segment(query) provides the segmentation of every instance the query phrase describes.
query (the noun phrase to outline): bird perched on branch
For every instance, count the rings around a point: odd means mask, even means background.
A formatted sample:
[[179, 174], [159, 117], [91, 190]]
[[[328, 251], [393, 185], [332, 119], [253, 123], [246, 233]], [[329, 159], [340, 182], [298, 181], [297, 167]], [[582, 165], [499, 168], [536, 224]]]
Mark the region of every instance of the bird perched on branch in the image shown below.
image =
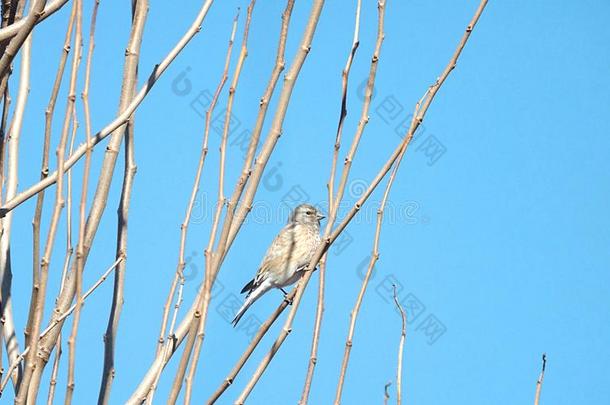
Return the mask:
[[235, 316], [232, 322], [235, 327], [245, 312], [255, 301], [272, 288], [278, 288], [285, 294], [283, 288], [294, 283], [300, 278], [320, 243], [320, 221], [326, 217], [311, 204], [300, 204], [290, 215], [288, 223], [278, 234], [267, 251], [254, 278], [245, 285], [241, 293], [247, 292], [246, 300]]

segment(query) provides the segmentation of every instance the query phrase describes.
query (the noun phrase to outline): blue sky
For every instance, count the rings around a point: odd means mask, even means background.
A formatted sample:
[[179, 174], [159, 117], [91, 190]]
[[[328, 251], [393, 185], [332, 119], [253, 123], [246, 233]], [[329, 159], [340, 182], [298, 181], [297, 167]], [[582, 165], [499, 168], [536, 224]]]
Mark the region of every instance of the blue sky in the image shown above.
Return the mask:
[[[405, 353], [404, 390], [406, 404], [532, 404], [542, 351], [549, 357], [542, 397], [543, 404], [609, 403], [609, 286], [610, 182], [608, 107], [610, 103], [609, 3], [603, 1], [563, 2], [490, 1], [455, 70], [435, 99], [419, 136], [405, 158], [391, 195], [380, 244], [381, 255], [359, 318], [343, 399], [345, 404], [380, 403], [385, 383], [394, 379], [401, 320], [390, 301], [389, 285], [397, 283], [401, 302], [412, 306]], [[246, 1], [215, 2], [200, 33], [176, 60], [139, 109], [136, 116], [136, 157], [138, 168], [131, 207], [126, 297], [117, 345], [117, 371], [111, 403], [127, 400], [153, 357], [163, 304], [177, 263], [180, 225], [191, 189], [203, 131], [200, 102], [216, 87], [222, 68], [231, 19], [238, 5], [245, 9]], [[326, 2], [309, 56], [296, 85], [281, 137], [256, 196], [255, 207], [225, 262], [212, 306], [193, 401], [201, 404], [223, 379], [250, 340], [247, 330], [231, 328], [223, 309], [253, 275], [266, 248], [284, 222], [294, 194], [323, 206], [340, 100], [340, 74], [351, 43], [355, 2]], [[400, 126], [424, 91], [443, 70], [478, 3], [474, 1], [387, 1], [386, 31], [368, 125], [351, 172], [346, 201], [354, 202], [362, 185], [371, 180], [400, 139]], [[330, 251], [323, 330], [311, 404], [328, 403], [333, 399], [351, 310], [360, 287], [362, 264], [371, 250], [375, 211], [382, 195], [377, 191], [348, 230], [349, 238]], [[273, 64], [283, 2], [257, 2], [251, 26], [248, 56], [237, 92], [228, 157], [228, 181], [232, 187], [241, 167], [240, 133], [253, 127], [258, 103]], [[21, 146], [20, 190], [38, 179], [44, 113], [70, 9], [66, 7], [41, 25], [34, 37], [32, 83]], [[100, 129], [114, 117], [117, 109], [124, 49], [128, 35], [130, 3], [101, 2], [90, 98], [94, 130]], [[288, 339], [250, 397], [250, 404], [293, 404], [300, 396], [309, 354], [317, 286], [314, 275]], [[75, 403], [90, 403], [98, 391], [105, 329], [112, 287], [108, 281], [86, 301], [79, 336]], [[173, 10], [152, 0], [145, 33], [140, 65], [141, 81], [191, 24], [201, 2], [186, 0]], [[191, 300], [202, 278], [203, 258], [216, 191], [218, 133], [212, 131], [210, 150], [187, 245], [189, 277], [185, 299]], [[31, 279], [31, 221], [34, 204], [32, 200], [15, 210], [12, 244], [15, 313], [20, 336], [26, 319]], [[368, 72], [377, 27], [375, 2], [363, 1], [361, 43], [350, 78], [346, 140], [354, 134], [361, 106], [360, 86]], [[92, 284], [114, 259], [116, 214], [122, 169], [120, 163], [109, 202], [86, 269], [85, 286]], [[232, 403], [279, 331], [278, 322], [220, 403]], [[298, 1], [293, 14], [286, 57], [292, 59], [311, 5]], [[50, 294], [56, 293], [65, 245], [63, 228], [51, 264]], [[263, 321], [282, 298], [273, 291], [254, 305], [249, 313]], [[162, 404], [173, 379], [176, 361], [171, 362], [155, 397]], [[59, 379], [58, 400], [64, 395], [66, 373]], [[99, 169], [102, 145], [97, 148], [94, 175]], [[86, 2], [85, 21], [89, 21], [91, 2]]]

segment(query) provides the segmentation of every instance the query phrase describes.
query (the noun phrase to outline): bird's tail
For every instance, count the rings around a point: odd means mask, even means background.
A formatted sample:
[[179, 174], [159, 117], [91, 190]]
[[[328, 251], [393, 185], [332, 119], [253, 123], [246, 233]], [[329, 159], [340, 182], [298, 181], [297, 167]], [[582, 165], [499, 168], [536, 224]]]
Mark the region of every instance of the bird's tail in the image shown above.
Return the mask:
[[[266, 280], [256, 286], [250, 290], [247, 296], [243, 305], [237, 312], [232, 322], [234, 328], [243, 316], [249, 307], [262, 295], [271, 288], [271, 284]], [[242, 291], [243, 292], [247, 291], [245, 287]]]
[[253, 304], [254, 300], [251, 300], [249, 296], [245, 301], [241, 308], [238, 310], [233, 320], [232, 321], [232, 325], [235, 327], [239, 321], [243, 316], [249, 307]]

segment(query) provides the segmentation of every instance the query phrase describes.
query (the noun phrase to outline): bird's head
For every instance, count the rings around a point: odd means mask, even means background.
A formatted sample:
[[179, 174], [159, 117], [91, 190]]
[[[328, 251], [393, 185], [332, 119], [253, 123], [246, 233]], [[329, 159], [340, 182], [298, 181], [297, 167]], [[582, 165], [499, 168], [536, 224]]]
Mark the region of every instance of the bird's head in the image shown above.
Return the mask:
[[325, 217], [318, 209], [313, 206], [309, 204], [301, 204], [295, 208], [290, 217], [290, 222], [306, 224], [312, 224], [319, 225], [321, 220], [325, 218]]

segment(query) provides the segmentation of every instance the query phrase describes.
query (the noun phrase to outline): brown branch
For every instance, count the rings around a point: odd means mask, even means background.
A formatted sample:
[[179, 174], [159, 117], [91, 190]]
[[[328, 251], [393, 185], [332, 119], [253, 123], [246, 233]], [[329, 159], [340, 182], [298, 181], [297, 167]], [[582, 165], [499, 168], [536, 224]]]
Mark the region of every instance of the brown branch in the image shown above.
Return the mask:
[[[107, 279], [109, 275], [123, 259], [120, 258], [115, 261], [89, 289], [85, 293], [81, 298], [84, 301], [89, 296]], [[41, 332], [40, 337], [42, 339], [62, 321], [66, 319], [76, 309], [76, 304], [74, 304], [65, 312], [59, 315], [45, 330]], [[0, 397], [11, 376], [10, 375], [27, 354], [31, 348], [27, 347], [18, 357], [18, 360], [10, 365], [8, 374], [4, 378], [0, 384]]]
[[26, 40], [36, 24], [41, 17], [45, 6], [46, 0], [33, 0], [30, 11], [27, 17], [23, 19], [24, 23], [9, 44], [5, 49], [3, 54], [0, 58], [0, 78], [3, 78], [8, 72], [12, 61]]
[[387, 405], [388, 402], [390, 397], [389, 390], [390, 385], [391, 387], [391, 381], [390, 381], [384, 385], [384, 405]]
[[393, 285], [393, 298], [396, 306], [400, 312], [402, 321], [401, 334], [399, 345], [397, 366], [396, 385], [397, 405], [401, 405], [402, 401], [402, 374], [403, 358], [404, 346], [406, 335], [406, 315], [398, 299], [397, 294], [396, 287], [397, 286]]
[[[21, 19], [1, 29], [0, 30], [0, 42], [4, 41], [13, 37], [19, 33], [21, 29], [26, 23], [26, 19]], [[40, 16], [36, 22], [36, 24], [40, 23], [48, 17], [60, 9], [64, 5], [66, 4], [68, 0], [55, 0], [45, 6]]]
[[254, 198], [267, 163], [282, 133], [282, 128], [294, 87], [300, 71], [311, 48], [314, 33], [324, 4], [324, 0], [314, 0], [309, 18], [297, 52], [290, 67], [285, 76], [283, 86], [280, 93], [277, 107], [267, 136], [261, 150], [252, 167], [250, 176], [241, 201], [235, 212], [228, 208], [224, 226], [217, 248], [221, 259], [216, 265], [219, 269], [220, 262], [225, 256], [251, 209]]
[[[385, 206], [400, 163], [407, 149], [403, 149], [394, 167], [387, 184], [377, 212], [377, 218], [372, 250], [371, 256], [363, 282], [354, 306], [350, 314], [350, 322], [348, 334], [346, 339], [344, 353], [334, 403], [340, 404], [348, 364], [353, 344], [353, 340], [357, 318], [375, 265], [379, 258], [379, 242]], [[400, 397], [400, 384], [397, 382], [397, 392], [398, 390], [397, 401]]]
[[294, 5], [294, 0], [288, 0], [284, 11], [282, 15], [282, 23], [280, 31], [275, 63], [267, 86], [260, 100], [258, 115], [251, 136], [241, 174], [237, 181], [231, 197], [227, 203], [227, 212], [221, 233], [220, 240], [223, 241], [222, 253], [219, 248], [220, 257], [217, 267], [221, 264], [228, 251], [230, 244], [226, 242], [234, 219], [236, 207], [239, 202], [252, 173], [252, 164], [259, 142], [269, 104], [281, 73], [285, 67], [285, 51], [288, 29], [291, 16]]
[[342, 90], [341, 107], [334, 148], [333, 158], [331, 166], [331, 172], [327, 186], [328, 190], [329, 204], [329, 208], [333, 206], [333, 198], [335, 177], [338, 159], [341, 142], [341, 138], [344, 122], [347, 115], [347, 97], [349, 74], [351, 70], [352, 63], [359, 45], [360, 11], [361, 13], [361, 0], [358, 0], [357, 4], [355, 20], [354, 33], [351, 49], [347, 59], [346, 64], [342, 72]]
[[[397, 159], [387, 184], [377, 212], [377, 219], [371, 256], [356, 302], [350, 314], [350, 324], [346, 341], [339, 379], [336, 391], [335, 404], [340, 404], [346, 374], [352, 347], [353, 347], [353, 340], [357, 318], [375, 265], [379, 258], [379, 241], [385, 206], [398, 169], [406, 151], [406, 146], [401, 151]], [[397, 381], [397, 401], [400, 401], [400, 392], [401, 384]], [[418, 103], [415, 108], [416, 112], [419, 108], [420, 104]]]
[[277, 319], [288, 305], [290, 303], [287, 299], [282, 301], [282, 302], [266, 321], [262, 324], [254, 337], [231, 371], [218, 388], [206, 402], [210, 405], [215, 403], [218, 399], [234, 381], [237, 375], [271, 326]]
[[221, 78], [208, 108], [206, 111], [203, 138], [201, 152], [193, 186], [183, 222], [180, 227], [181, 231], [180, 237], [179, 258], [175, 276], [164, 307], [163, 316], [158, 341], [157, 356], [164, 346], [165, 338], [170, 307], [173, 299], [178, 282], [180, 282], [179, 291], [179, 296], [175, 305], [169, 331], [169, 335], [173, 340], [174, 327], [181, 301], [181, 295], [184, 283], [183, 271], [186, 264], [184, 256], [186, 245], [187, 231], [196, 197], [198, 191], [200, 187], [200, 181], [208, 151], [208, 145], [210, 125], [214, 110], [223, 87], [228, 78], [228, 72], [237, 25], [237, 16], [235, 16], [232, 27], [225, 58], [225, 63]]
[[[181, 357], [177, 372], [173, 383], [171, 389], [167, 404], [175, 404], [181, 388], [182, 386], [184, 375], [190, 359], [190, 353], [191, 353], [196, 340], [198, 326], [200, 322], [200, 313], [196, 312], [187, 335], [187, 338], [182, 357]], [[161, 375], [161, 371], [157, 376], [157, 380], [150, 391], [147, 400], [148, 403], [152, 404], [154, 392]], [[185, 404], [187, 403], [185, 399]]]
[[[401, 154], [405, 153], [413, 135], [423, 120], [428, 109], [434, 97], [450, 73], [455, 67], [460, 54], [483, 10], [488, 1], [482, 0], [448, 65], [442, 74], [426, 93], [427, 97], [422, 104], [421, 108], [417, 109], [407, 134], [372, 181], [367, 189], [346, 215], [343, 220], [330, 235], [324, 238], [324, 242], [313, 256], [307, 268], [312, 270], [331, 244], [346, 227], [369, 197], [394, 164]], [[278, 337], [267, 354], [262, 361], [244, 390], [236, 402], [242, 404], [292, 329], [292, 323], [307, 283], [311, 277], [312, 272], [308, 270], [297, 286], [288, 295], [285, 299], [292, 300], [293, 306]]]
[[[134, 48], [130, 42], [126, 53], [123, 82], [121, 93], [121, 99], [119, 103], [120, 118], [112, 122], [117, 126], [105, 128], [105, 136], [114, 131], [113, 135], [107, 146], [97, 186], [95, 197], [92, 202], [85, 230], [84, 252], [82, 258], [83, 268], [86, 263], [88, 253], [98, 228], [99, 223], [107, 202], [108, 193], [113, 175], [118, 151], [123, 135], [123, 125], [128, 121], [131, 114], [126, 114], [128, 105], [135, 108], [135, 103], [131, 102], [132, 98], [127, 96], [133, 94], [133, 90], [135, 78], [135, 71], [137, 67], [138, 55], [133, 53]], [[75, 276], [78, 269], [74, 262], [67, 277], [65, 285], [56, 301], [56, 308], [52, 318], [52, 322], [58, 313], [64, 312], [74, 298], [76, 285]], [[44, 368], [54, 347], [62, 326], [53, 330], [42, 342], [42, 349], [37, 352], [38, 362], [33, 379], [40, 380]], [[67, 170], [70, 166], [70, 159], [76, 157], [72, 161], [72, 165], [90, 150], [98, 142], [103, 138], [94, 136], [90, 141], [80, 145], [66, 162]], [[140, 20], [134, 20], [131, 26], [141, 24]], [[55, 181], [52, 174], [44, 180], [53, 180], [49, 184]], [[144, 88], [149, 90], [152, 84], [149, 82]], [[156, 78], [155, 73], [161, 69], [157, 69], [153, 74], [153, 82]]]
[[[28, 98], [30, 78], [30, 70], [31, 36], [25, 40], [20, 69], [19, 89], [12, 121], [10, 125], [8, 140], [4, 141], [8, 146], [8, 159], [7, 166], [8, 174], [6, 180], [6, 196], [7, 200], [16, 194], [18, 179], [19, 157], [19, 146], [25, 108]], [[0, 236], [0, 277], [2, 286], [0, 296], [2, 311], [1, 318], [3, 323], [2, 327], [9, 361], [13, 362], [18, 359], [19, 349], [16, 336], [12, 308], [12, 293], [11, 289], [12, 277], [10, 251], [10, 240], [12, 225], [12, 216], [7, 216], [2, 222], [2, 232]], [[13, 378], [15, 393], [19, 388], [22, 375], [21, 369], [13, 369], [6, 375]], [[3, 116], [3, 120], [8, 116], [8, 87], [6, 86], [8, 79], [8, 75], [2, 78], [2, 91], [5, 95], [5, 110], [7, 114]], [[3, 144], [2, 169], [4, 171], [4, 146]]]
[[[85, 163], [83, 171], [83, 175], [79, 208], [79, 238], [77, 243], [76, 264], [76, 275], [75, 279], [76, 287], [76, 302], [73, 306], [78, 314], [84, 302], [84, 297], [81, 297], [82, 281], [82, 275], [84, 271], [84, 258], [85, 252], [84, 239], [86, 228], [86, 204], [91, 162], [91, 121], [89, 99], [90, 78], [93, 52], [95, 45], [95, 32], [96, 22], [99, 5], [99, 0], [94, 2], [90, 23], [88, 47], [87, 54], [85, 71], [84, 86], [81, 96], [83, 103], [85, 122], [85, 133], [87, 149], [85, 157]], [[60, 339], [58, 339], [57, 350], [60, 350]], [[73, 326], [73, 333], [76, 334], [76, 328]], [[77, 325], [77, 316], [75, 313], [75, 322]], [[59, 353], [56, 353], [56, 361], [59, 357]], [[118, 261], [115, 265], [119, 265]]]
[[[31, 37], [27, 36], [19, 43], [23, 45], [23, 54], [20, 69], [19, 89], [12, 121], [10, 125], [8, 140], [3, 139], [2, 154], [2, 171], [4, 171], [4, 144], [8, 144], [8, 158], [7, 167], [8, 175], [6, 179], [6, 201], [16, 194], [18, 181], [19, 155], [19, 146], [25, 108], [29, 94], [30, 70]], [[12, 307], [12, 276], [10, 252], [10, 239], [12, 227], [12, 216], [8, 216], [2, 221], [0, 239], [0, 274], [1, 288], [0, 293], [2, 328], [9, 361], [13, 362], [17, 359], [19, 352], [18, 341], [16, 335]], [[8, 105], [10, 101], [8, 94], [8, 77], [10, 73], [10, 68], [5, 75], [0, 75], [0, 94], [5, 94], [5, 103], [3, 113], [3, 127], [6, 128], [5, 121], [8, 115]], [[19, 388], [23, 371], [19, 368], [10, 373], [14, 383], [15, 393]], [[14, 18], [19, 19], [25, 5], [25, 2], [18, 4], [15, 11]], [[11, 52], [15, 47], [8, 49], [10, 45], [2, 48], [4, 52]], [[5, 181], [3, 172], [3, 183]]]
[[[76, 356], [76, 336], [80, 318], [80, 300], [78, 300], [74, 318], [73, 321], [71, 334], [68, 339], [69, 354], [68, 361], [68, 378], [66, 387], [65, 404], [68, 405], [71, 403], [74, 389], [74, 375]], [[71, 259], [73, 251], [71, 240], [71, 230], [72, 226], [71, 222], [72, 200], [71, 196], [72, 192], [71, 177], [71, 171], [67, 171], [67, 198], [66, 203], [67, 222], [66, 227], [68, 232], [67, 241], [67, 249], [64, 261], [64, 271], [62, 275], [67, 273], [68, 265]], [[79, 12], [79, 16], [77, 19], [77, 31], [79, 32], [76, 37], [78, 46], [82, 47], [81, 25], [82, 5], [82, 0], [75, 0], [75, 4], [78, 4]], [[72, 111], [73, 118], [71, 142], [70, 150], [72, 150], [78, 126], [76, 111]], [[76, 274], [77, 289], [76, 289], [78, 298], [82, 293], [82, 272]], [[64, 281], [64, 276], [61, 280]]]
[[[250, 206], [255, 192], [260, 180], [264, 167], [268, 160], [277, 140], [295, 82], [309, 50], [315, 26], [312, 19], [317, 23], [321, 9], [321, 1], [317, 1], [313, 8], [313, 12], [309, 24], [305, 27], [305, 32], [298, 51], [286, 77], [270, 133], [255, 164], [255, 168], [252, 172], [253, 182], [249, 183], [249, 187], [246, 193], [246, 206]], [[150, 387], [158, 368], [163, 368], [168, 360], [175, 351], [175, 347], [180, 344], [183, 339], [196, 308], [200, 307], [201, 299], [205, 302], [204, 291], [200, 290], [196, 301], [178, 327], [175, 341], [171, 343], [174, 346], [169, 353], [164, 353], [156, 358], [128, 403], [138, 403]], [[227, 251], [228, 241], [233, 239], [235, 235], [229, 236], [230, 225], [232, 221], [233, 210], [228, 207], [225, 222], [216, 251], [219, 259], [214, 261], [214, 266], [218, 269]], [[239, 179], [235, 194], [240, 194], [239, 190], [242, 186]], [[239, 220], [243, 223], [245, 215]], [[213, 269], [212, 273], [217, 275], [217, 271]], [[264, 111], [261, 107], [259, 115]]]
[[[206, 112], [203, 146], [194, 186], [191, 194], [191, 198], [187, 215], [190, 219], [190, 213], [199, 185], [203, 163], [208, 151], [209, 130], [213, 113], [220, 95], [228, 78], [228, 73], [240, 10], [238, 9], [234, 17], [226, 54], [222, 75], [209, 107]], [[188, 338], [167, 402], [172, 404], [176, 402], [183, 383], [184, 375], [188, 366], [193, 347], [196, 343], [196, 337], [201, 317], [201, 312], [197, 311], [188, 332]], [[209, 262], [209, 256], [213, 244], [222, 206], [221, 201], [223, 201], [224, 153], [227, 132], [223, 132], [223, 141], [220, 148], [221, 157], [219, 182], [217, 208], [214, 218], [207, 249], [205, 250], [206, 268]], [[182, 273], [185, 264], [184, 259], [184, 247], [186, 232], [183, 240], [181, 237], [181, 254], [177, 274], [180, 278], [180, 285], [179, 296], [181, 296], [184, 280]], [[173, 333], [177, 316], [178, 305], [176, 305], [170, 329], [170, 338], [173, 338]], [[190, 398], [190, 379], [189, 379], [185, 396], [185, 404]], [[228, 131], [227, 123], [231, 114], [226, 115], [225, 127]], [[149, 395], [149, 402], [156, 385], [155, 383]], [[157, 379], [158, 380], [163, 370], [159, 368]], [[200, 345], [197, 345], [196, 354], [198, 355]], [[183, 225], [187, 224], [186, 219]], [[159, 349], [163, 348], [160, 344]]]
[[[252, 15], [255, 4], [255, 0], [251, 0], [247, 9], [246, 18], [240, 52], [233, 76], [230, 86], [222, 138], [220, 149], [220, 171], [218, 191], [217, 216], [225, 200], [224, 193], [224, 177], [226, 153], [226, 145], [228, 136], [231, 113], [236, 89], [245, 60], [248, 54], [248, 38]], [[192, 393], [192, 385], [194, 380], [204, 336], [205, 327], [213, 283], [210, 272], [216, 259], [216, 254], [209, 254], [214, 241], [216, 238], [216, 224], [218, 223], [215, 219], [215, 224], [211, 232], [208, 247], [206, 250], [206, 274], [204, 286], [205, 292], [203, 296], [204, 302], [200, 308], [201, 314], [196, 332], [197, 338], [195, 345], [190, 368], [186, 380], [185, 398], [184, 401], [185, 405], [190, 404]]]
[[[66, 62], [70, 51], [70, 44], [76, 11], [76, 7], [73, 7], [68, 21], [68, 25], [54, 83], [49, 102], [45, 111], [45, 125], [40, 180], [44, 179], [49, 174], [49, 154], [52, 124], [56, 103], [62, 80], [64, 75]], [[33, 231], [33, 267], [32, 271], [33, 287], [30, 302], [35, 301], [38, 293], [38, 288], [33, 288], [39, 284], [40, 252], [40, 225], [45, 194], [43, 190], [37, 196], [36, 206], [32, 223]], [[29, 339], [31, 324], [34, 314], [30, 312], [24, 333], [26, 342]], [[31, 310], [35, 309], [32, 305]]]
[[[68, 357], [68, 374], [64, 404], [69, 405], [72, 401], [75, 383], [76, 341], [82, 303], [78, 298], [73, 321], [71, 333], [68, 339], [68, 346], [69, 350]], [[74, 43], [75, 45], [75, 52], [74, 56], [79, 58], [76, 67], [77, 71], [79, 67], [82, 50], [82, 0], [74, 0], [76, 11], [75, 22], [76, 26]], [[80, 297], [82, 293], [82, 268], [78, 268], [75, 280], [77, 297]], [[67, 216], [71, 219], [71, 177], [69, 171], [68, 176], [68, 199]], [[70, 149], [71, 154], [74, 138], [77, 128], [76, 109], [72, 106], [73, 124], [73, 129], [72, 145]], [[84, 223], [84, 214], [79, 214], [79, 229], [83, 227]], [[71, 231], [71, 220], [68, 220], [67, 228]], [[75, 97], [76, 89], [74, 88], [70, 95]], [[78, 252], [77, 254], [77, 261], [79, 261]], [[79, 230], [79, 236], [82, 235]], [[70, 252], [72, 247], [69, 247]]]
[[[252, 202], [265, 167], [281, 133], [283, 122], [297, 77], [308, 53], [324, 2], [323, 0], [315, 0], [299, 49], [285, 78], [278, 105], [270, 130], [260, 153], [254, 164], [249, 176], [241, 176], [236, 185], [235, 190], [227, 208], [227, 213], [215, 254], [217, 255], [214, 261], [213, 266], [206, 281], [206, 285], [212, 286], [221, 264], [236, 235], [250, 210]], [[255, 138], [253, 134], [249, 147], [248, 156], [253, 155], [256, 148]], [[243, 199], [238, 207], [236, 207], [237, 202], [246, 186], [246, 179], [250, 179]], [[280, 35], [280, 46], [283, 50], [282, 42], [285, 34], [284, 27]], [[263, 117], [267, 107], [259, 109], [259, 118]], [[292, 9], [292, 5], [288, 4], [287, 11]], [[288, 18], [284, 19], [287, 28]], [[263, 98], [261, 106], [267, 101]], [[206, 294], [199, 294], [202, 298]], [[236, 217], [238, 222], [233, 222]]]
[[[114, 361], [116, 340], [121, 312], [124, 299], [124, 280], [126, 268], [128, 224], [128, 216], [131, 196], [134, 179], [137, 169], [135, 162], [134, 147], [134, 115], [132, 115], [125, 127], [125, 145], [123, 182], [119, 206], [117, 213], [118, 218], [117, 225], [117, 246], [115, 255], [116, 259], [123, 258], [117, 267], [114, 276], [112, 303], [104, 339], [104, 361], [98, 399], [98, 404], [105, 404], [109, 403], [111, 387], [114, 379], [115, 371]], [[131, 60], [125, 62], [129, 69], [125, 71], [125, 76], [122, 100], [126, 103], [133, 99], [137, 84], [137, 74], [142, 37], [148, 9], [148, 0], [133, 1], [132, 30], [132, 36], [126, 53]]]
[[59, 370], [60, 361], [62, 353], [62, 349], [61, 345], [62, 343], [61, 338], [61, 334], [57, 341], [55, 352], [55, 356], [53, 364], [52, 371], [49, 384], [49, 389], [47, 397], [47, 405], [53, 405], [54, 398], [57, 382], [57, 378]]
[[[74, 306], [75, 312], [71, 334], [68, 340], [69, 351], [68, 370], [68, 379], [66, 389], [65, 404], [71, 403], [75, 384], [74, 380], [76, 353], [76, 337], [79, 324], [81, 308], [83, 304], [82, 294], [83, 252], [83, 238], [85, 227], [85, 208], [91, 157], [89, 150], [86, 155], [81, 191], [81, 198], [79, 206], [79, 236], [76, 259], [76, 274], [75, 279], [77, 300]], [[88, 92], [90, 77], [90, 68], [93, 43], [91, 34], [95, 26], [95, 17], [99, 2], [95, 2], [91, 24], [85, 75], [85, 93]], [[76, 45], [82, 50], [82, 28], [80, 27], [82, 19], [82, 1], [78, 0], [77, 36]], [[88, 99], [84, 96], [85, 102], [86, 137], [88, 143], [91, 138]], [[53, 375], [57, 376], [61, 347], [61, 336], [58, 337], [56, 347], [57, 351], [53, 368]], [[52, 404], [56, 381], [52, 376], [47, 403]], [[62, 276], [62, 289], [65, 284], [65, 280], [68, 270], [68, 261], [67, 259]], [[68, 190], [68, 218], [70, 217], [71, 207], [71, 194]], [[77, 129], [76, 115], [74, 112], [74, 118], [73, 131]], [[73, 135], [69, 154], [73, 153], [74, 136]], [[68, 177], [68, 187], [71, 188], [71, 176], [69, 172]], [[69, 230], [72, 225], [68, 224]]]
[[[75, 17], [76, 23], [75, 51], [73, 56], [67, 102], [63, 125], [58, 148], [56, 153], [58, 178], [56, 190], [56, 197], [43, 256], [40, 263], [38, 292], [35, 300], [31, 302], [33, 317], [31, 324], [31, 337], [27, 345], [31, 349], [25, 360], [24, 375], [15, 399], [16, 405], [28, 402], [36, 403], [36, 396], [38, 391], [40, 380], [32, 380], [37, 361], [36, 356], [39, 344], [39, 333], [44, 313], [49, 266], [61, 213], [65, 203], [63, 192], [63, 179], [66, 168], [64, 167], [66, 147], [72, 115], [74, 115], [76, 86], [80, 59], [80, 20], [79, 4], [78, 0], [74, 5], [77, 9]], [[30, 15], [40, 11], [35, 7], [40, 7], [40, 1], [30, 9]], [[29, 52], [25, 47], [29, 47], [30, 38], [24, 44], [24, 57]], [[18, 39], [19, 35], [12, 40], [14, 41]]]
[[[194, 21], [185, 34], [169, 52], [163, 60], [154, 67], [145, 84], [127, 106], [119, 113], [115, 119], [94, 135], [92, 139], [91, 147], [95, 146], [118, 128], [124, 125], [162, 75], [177, 56], [197, 33], [200, 31], [201, 25], [213, 1], [214, 0], [206, 0], [202, 6]], [[57, 182], [57, 170], [46, 178], [31, 186], [6, 202], [0, 209], [0, 217], [4, 215], [32, 197], [42, 190]], [[84, 156], [88, 148], [86, 144], [81, 144], [65, 162], [65, 170], [69, 169]]]
[[542, 358], [542, 363], [541, 372], [539, 376], [536, 384], [536, 388], [534, 405], [539, 405], [539, 403], [544, 376], [546, 365], [546, 353], [543, 353]]
[[[358, 0], [356, 8], [354, 28], [354, 33], [351, 50], [348, 55], [345, 67], [342, 72], [342, 87], [341, 108], [334, 146], [334, 150], [329, 179], [327, 186], [328, 190], [328, 195], [329, 209], [333, 208], [334, 188], [334, 182], [341, 141], [341, 137], [344, 121], [347, 115], [347, 99], [348, 81], [352, 63], [359, 45], [360, 11], [361, 13], [361, 0]], [[301, 397], [299, 403], [305, 405], [308, 401], [314, 372], [317, 361], [317, 356], [322, 319], [324, 308], [324, 299], [325, 277], [327, 261], [327, 253], [322, 258], [319, 264], [319, 284], [316, 311], [310, 356], [304, 385]]]

